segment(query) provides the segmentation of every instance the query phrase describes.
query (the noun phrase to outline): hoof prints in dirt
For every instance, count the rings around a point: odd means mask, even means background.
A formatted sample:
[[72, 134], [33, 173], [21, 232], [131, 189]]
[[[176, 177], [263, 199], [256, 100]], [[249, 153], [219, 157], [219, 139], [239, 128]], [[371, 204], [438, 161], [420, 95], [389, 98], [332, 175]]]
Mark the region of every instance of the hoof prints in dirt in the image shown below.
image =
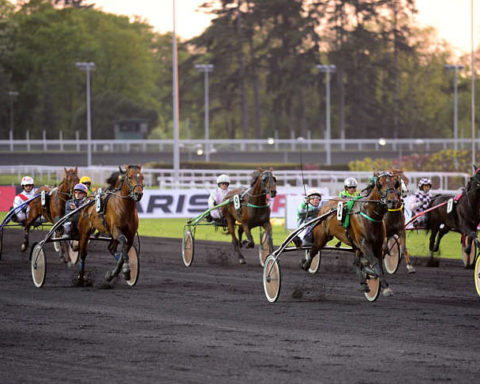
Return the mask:
[[309, 301], [318, 301], [325, 300], [325, 286], [312, 287], [312, 286], [301, 285], [295, 287], [292, 292], [291, 297], [296, 300]]

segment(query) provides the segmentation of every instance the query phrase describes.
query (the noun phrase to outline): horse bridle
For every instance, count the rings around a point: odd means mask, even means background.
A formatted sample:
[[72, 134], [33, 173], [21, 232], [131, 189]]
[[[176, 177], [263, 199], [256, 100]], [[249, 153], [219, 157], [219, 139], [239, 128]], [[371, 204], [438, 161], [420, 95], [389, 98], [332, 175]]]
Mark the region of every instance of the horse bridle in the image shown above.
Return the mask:
[[275, 193], [271, 193], [271, 197], [275, 197], [276, 194], [276, 191], [269, 191], [268, 192], [267, 187], [270, 186], [270, 180], [274, 180], [272, 181], [276, 182], [276, 180], [272, 173], [269, 171], [264, 171], [261, 176], [261, 180], [263, 192], [265, 194], [267, 194], [271, 192], [275, 192]]

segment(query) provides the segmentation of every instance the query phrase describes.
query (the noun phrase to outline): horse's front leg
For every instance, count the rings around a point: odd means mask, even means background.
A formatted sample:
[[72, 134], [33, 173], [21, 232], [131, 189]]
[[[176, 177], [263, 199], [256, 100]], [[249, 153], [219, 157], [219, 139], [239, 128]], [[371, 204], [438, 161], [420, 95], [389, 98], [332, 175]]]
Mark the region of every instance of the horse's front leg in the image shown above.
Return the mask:
[[112, 271], [108, 271], [105, 277], [108, 283], [115, 277], [119, 274], [120, 270], [122, 270], [125, 279], [128, 280], [130, 279], [130, 270], [128, 261], [127, 242], [125, 235], [121, 234], [117, 238], [118, 246], [120, 247], [120, 251], [114, 253], [115, 258], [117, 259], [117, 263]]
[[80, 286], [84, 286], [85, 284], [85, 259], [86, 261], [88, 242], [89, 236], [83, 233], [80, 237], [79, 243], [78, 248], [79, 246], [79, 271], [77, 279], [77, 285]]
[[363, 240], [362, 240], [360, 248], [365, 257], [369, 264], [370, 265], [363, 265], [368, 274], [371, 274], [372, 270], [373, 270], [375, 276], [379, 278], [381, 289], [382, 287], [382, 294], [385, 296], [389, 296], [393, 295], [393, 292], [386, 281], [383, 269], [382, 256], [383, 256], [382, 249], [383, 241], [378, 244], [376, 247], [375, 244], [370, 244]]
[[29, 236], [30, 224], [26, 225], [28, 224], [26, 222], [24, 229], [24, 239], [22, 243], [20, 248], [21, 252], [25, 252], [28, 247], [29, 243]]
[[235, 252], [237, 253], [239, 262], [240, 264], [244, 264], [246, 263], [245, 259], [240, 250], [240, 244], [236, 236], [235, 231], [235, 220], [232, 216], [228, 215], [226, 215], [227, 225], [230, 235], [231, 233], [232, 239], [232, 244]]
[[406, 246], [406, 230], [404, 229], [402, 230], [401, 230], [399, 234], [400, 244], [400, 253], [401, 257], [405, 257], [405, 261], [408, 274], [409, 273], [415, 273], [416, 271], [414, 267], [411, 262], [408, 250]]
[[252, 248], [254, 247], [254, 243], [253, 236], [252, 238], [250, 227], [249, 228], [248, 224], [242, 224], [243, 230], [245, 233], [248, 240], [249, 241], [244, 241], [243, 245], [247, 246], [245, 247], [248, 248]]
[[273, 252], [273, 244], [272, 231], [272, 227], [270, 221], [270, 219], [263, 224], [264, 231], [267, 233], [267, 238], [269, 249], [269, 253], [272, 254]]

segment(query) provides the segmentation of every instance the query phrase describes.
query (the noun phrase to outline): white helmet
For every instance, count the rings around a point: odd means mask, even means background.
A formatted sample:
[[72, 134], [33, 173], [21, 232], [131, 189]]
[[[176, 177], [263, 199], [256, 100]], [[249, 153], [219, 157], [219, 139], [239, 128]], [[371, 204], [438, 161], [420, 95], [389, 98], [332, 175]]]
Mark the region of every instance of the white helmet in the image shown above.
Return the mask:
[[306, 196], [309, 197], [316, 195], [320, 197], [322, 196], [319, 190], [314, 188], [311, 188], [306, 191]]
[[225, 174], [221, 174], [221, 175], [217, 177], [217, 185], [221, 183], [225, 183], [230, 184], [230, 178]]
[[28, 176], [24, 176], [21, 181], [21, 186], [28, 185], [34, 185], [34, 179], [32, 177]]
[[432, 183], [430, 179], [426, 178], [421, 178], [418, 184], [419, 189], [421, 189], [423, 185], [428, 185], [432, 186]]
[[358, 183], [356, 179], [352, 177], [348, 177], [350, 178], [345, 179], [344, 184], [345, 188], [352, 187], [357, 187]]

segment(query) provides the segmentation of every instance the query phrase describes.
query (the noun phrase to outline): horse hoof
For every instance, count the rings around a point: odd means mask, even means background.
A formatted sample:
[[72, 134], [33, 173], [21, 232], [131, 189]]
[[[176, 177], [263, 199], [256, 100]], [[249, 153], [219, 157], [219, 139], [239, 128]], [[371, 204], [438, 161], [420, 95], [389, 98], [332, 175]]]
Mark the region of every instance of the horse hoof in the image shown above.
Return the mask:
[[109, 282], [113, 279], [113, 274], [109, 271], [107, 271], [105, 275], [105, 279], [108, 283]]
[[311, 260], [303, 259], [300, 262], [300, 266], [302, 270], [308, 271], [310, 267], [311, 263]]
[[429, 267], [438, 267], [439, 265], [439, 261], [436, 259], [432, 258], [428, 260], [426, 264], [428, 268]]
[[254, 248], [254, 242], [248, 242], [246, 247], [249, 248]]
[[414, 267], [412, 266], [414, 265], [408, 264], [407, 263], [406, 269], [407, 267], [407, 271], [410, 275], [410, 273], [415, 273], [416, 271]]
[[383, 288], [382, 295], [386, 297], [393, 296], [393, 292], [391, 288], [389, 287], [388, 287], [384, 289]]
[[367, 283], [365, 282], [363, 283], [361, 283], [361, 291], [365, 293], [369, 293], [370, 291], [370, 289]]
[[126, 281], [130, 280], [131, 276], [130, 275], [130, 270], [127, 262], [123, 265], [122, 272]]
[[246, 264], [246, 262], [244, 258], [242, 257], [240, 258], [239, 259], [239, 263], [242, 264]]
[[28, 244], [23, 243], [20, 248], [21, 252], [25, 252], [28, 246]]

